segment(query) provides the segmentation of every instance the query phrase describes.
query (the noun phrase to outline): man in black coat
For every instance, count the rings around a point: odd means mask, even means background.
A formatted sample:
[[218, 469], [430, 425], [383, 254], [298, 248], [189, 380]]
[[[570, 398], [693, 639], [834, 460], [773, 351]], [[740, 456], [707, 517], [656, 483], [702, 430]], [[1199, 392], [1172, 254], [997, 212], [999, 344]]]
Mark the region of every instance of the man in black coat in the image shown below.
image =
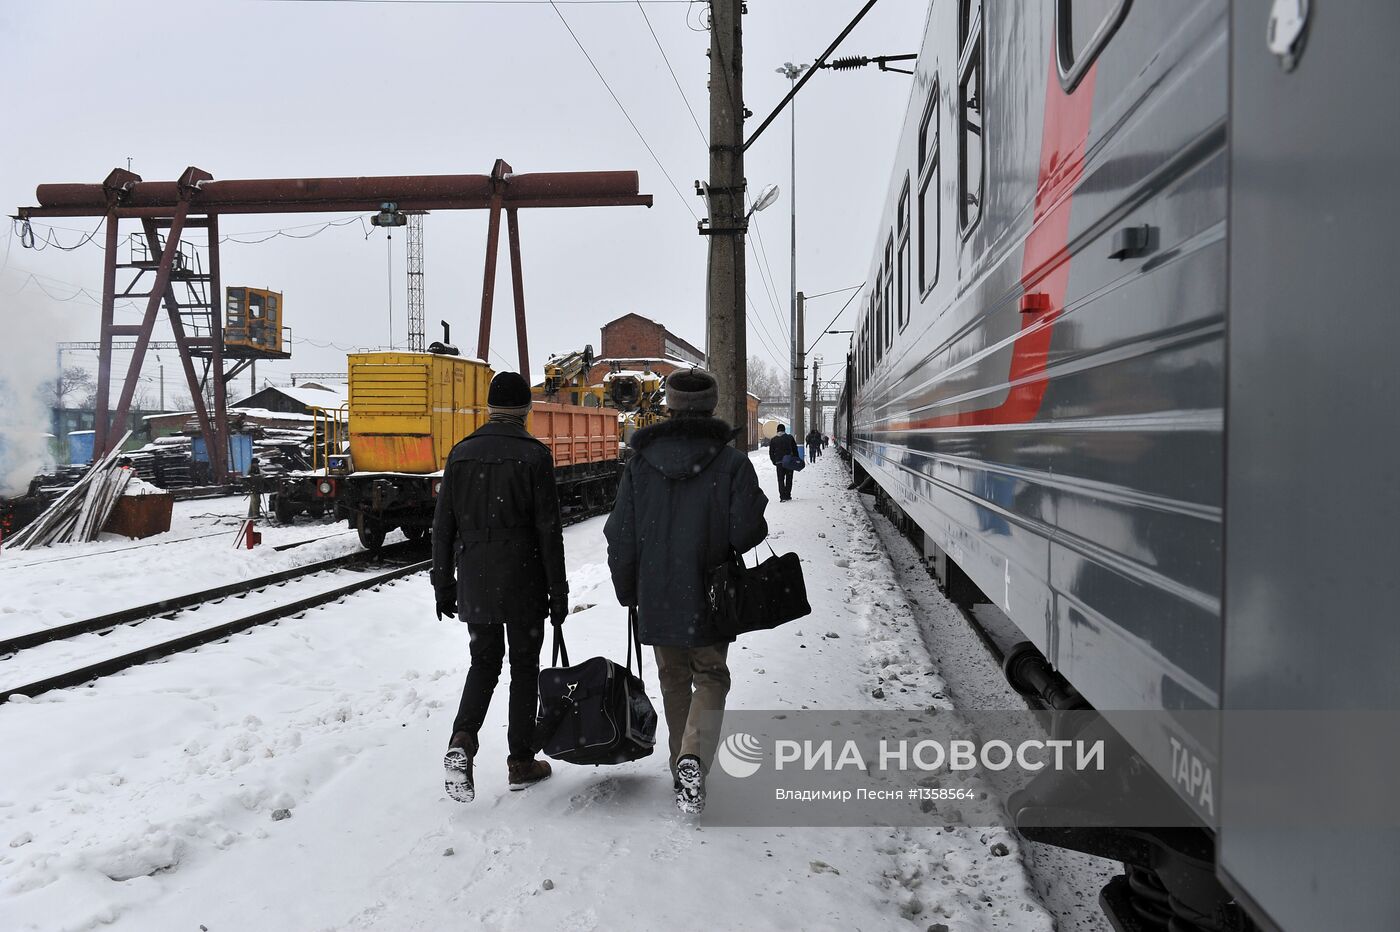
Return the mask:
[[787, 456], [798, 457], [798, 447], [795, 438], [786, 432], [785, 425], [779, 424], [774, 438], [769, 443], [769, 457], [776, 468], [780, 501], [790, 501], [792, 496], [793, 470], [787, 468], [782, 464]]
[[814, 426], [805, 438], [808, 449], [808, 460], [814, 462], [820, 457], [822, 449], [822, 436], [819, 430]]
[[628, 463], [606, 528], [609, 567], [619, 602], [637, 609], [641, 641], [654, 646], [668, 731], [677, 807], [696, 814], [704, 808], [704, 776], [713, 760], [730, 679], [727, 663], [728, 641], [718, 633], [710, 617], [706, 582], [709, 571], [727, 558], [732, 548], [742, 553], [758, 545], [768, 533], [764, 513], [767, 503], [749, 457], [728, 445], [735, 433], [727, 423], [712, 416], [717, 402], [717, 385], [710, 373], [695, 369], [672, 372], [665, 384], [670, 419], [636, 432], [631, 441], [636, 454]]
[[546, 614], [558, 626], [568, 613], [568, 593], [560, 515], [550, 450], [524, 428], [531, 404], [530, 387], [518, 373], [502, 372], [493, 377], [488, 394], [488, 422], [452, 448], [439, 489], [432, 534], [433, 566], [431, 574], [439, 617], [460, 615], [469, 628], [471, 661], [445, 760], [447, 793], [462, 803], [474, 799], [473, 760], [479, 748], [478, 737], [509, 646], [508, 776], [511, 789], [521, 789], [551, 775], [549, 763], [535, 760], [532, 744], [537, 701], [537, 681]]

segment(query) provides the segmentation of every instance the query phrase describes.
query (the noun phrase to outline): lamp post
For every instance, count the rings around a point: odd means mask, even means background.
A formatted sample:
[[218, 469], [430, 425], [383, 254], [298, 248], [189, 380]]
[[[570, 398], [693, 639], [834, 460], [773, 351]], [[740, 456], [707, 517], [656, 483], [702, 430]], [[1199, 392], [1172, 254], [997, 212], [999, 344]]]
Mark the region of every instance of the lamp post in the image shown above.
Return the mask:
[[[789, 391], [791, 400], [790, 423], [796, 433], [801, 437], [804, 405], [801, 386], [805, 379], [805, 362], [803, 358], [803, 348], [800, 344], [800, 326], [796, 282], [796, 212], [795, 189], [795, 98], [790, 103], [790, 211], [791, 217], [790, 250], [790, 330], [793, 339], [790, 363]], [[807, 64], [795, 65], [789, 61], [775, 71], [787, 77], [792, 85], [811, 67]]]

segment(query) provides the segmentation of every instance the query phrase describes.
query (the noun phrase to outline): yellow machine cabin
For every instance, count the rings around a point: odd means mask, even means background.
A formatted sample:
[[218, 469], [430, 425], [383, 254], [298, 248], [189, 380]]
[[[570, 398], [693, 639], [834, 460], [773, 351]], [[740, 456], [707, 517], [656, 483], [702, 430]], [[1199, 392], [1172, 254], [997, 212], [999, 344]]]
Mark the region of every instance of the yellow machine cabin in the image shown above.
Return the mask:
[[229, 354], [237, 357], [237, 348], [276, 354], [284, 354], [282, 294], [273, 291], [248, 287], [228, 287], [226, 291], [224, 346], [235, 351]]
[[432, 473], [442, 469], [454, 443], [470, 434], [487, 419], [486, 400], [492, 372], [487, 364], [465, 357], [413, 352], [378, 352], [348, 355], [349, 400], [348, 428], [351, 461], [356, 472]]

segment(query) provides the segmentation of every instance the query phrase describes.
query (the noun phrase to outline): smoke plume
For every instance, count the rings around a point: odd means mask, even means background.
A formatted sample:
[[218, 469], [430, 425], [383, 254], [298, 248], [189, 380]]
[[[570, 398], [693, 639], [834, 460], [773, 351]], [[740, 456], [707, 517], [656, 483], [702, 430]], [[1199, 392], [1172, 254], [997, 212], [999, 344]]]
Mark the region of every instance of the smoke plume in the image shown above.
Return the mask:
[[51, 311], [25, 299], [25, 295], [9, 296], [0, 294], [0, 320], [6, 324], [4, 336], [0, 340], [0, 497], [25, 494], [31, 478], [52, 465], [48, 436], [51, 429], [49, 394], [56, 367], [55, 342], [62, 338], [62, 327]]

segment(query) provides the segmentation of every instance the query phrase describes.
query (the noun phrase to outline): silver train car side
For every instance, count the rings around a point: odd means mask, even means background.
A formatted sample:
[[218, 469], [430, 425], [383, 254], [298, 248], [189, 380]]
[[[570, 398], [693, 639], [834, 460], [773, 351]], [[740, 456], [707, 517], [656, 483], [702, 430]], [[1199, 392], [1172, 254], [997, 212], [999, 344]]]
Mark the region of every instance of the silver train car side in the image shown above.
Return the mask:
[[[1389, 277], [1400, 168], [1400, 70], [1385, 38], [1400, 35], [1400, 4], [1359, 5], [1325, 14], [1300, 3], [1115, 0], [933, 1], [835, 416], [835, 433], [858, 481], [919, 544], [955, 600], [995, 602], [1025, 639], [1007, 658], [1008, 678], [1054, 706], [1181, 713], [1239, 709], [1400, 710], [1400, 595], [1392, 568], [1400, 553], [1400, 446], [1395, 441], [1400, 325]], [[1216, 731], [1182, 725], [1181, 734], [1125, 735], [1137, 756], [1195, 817], [1194, 832], [1060, 833], [1042, 839], [1128, 862], [1126, 879], [1100, 898], [1118, 930], [1167, 928], [1142, 920], [1142, 886], [1171, 893], [1177, 928], [1400, 929], [1400, 826], [1379, 824], [1342, 838], [1334, 831], [1264, 832], [1231, 825], [1254, 790], [1306, 805], [1313, 790], [1263, 761], [1230, 756]], [[1215, 780], [1209, 797], [1179, 775], [1173, 736]]]

